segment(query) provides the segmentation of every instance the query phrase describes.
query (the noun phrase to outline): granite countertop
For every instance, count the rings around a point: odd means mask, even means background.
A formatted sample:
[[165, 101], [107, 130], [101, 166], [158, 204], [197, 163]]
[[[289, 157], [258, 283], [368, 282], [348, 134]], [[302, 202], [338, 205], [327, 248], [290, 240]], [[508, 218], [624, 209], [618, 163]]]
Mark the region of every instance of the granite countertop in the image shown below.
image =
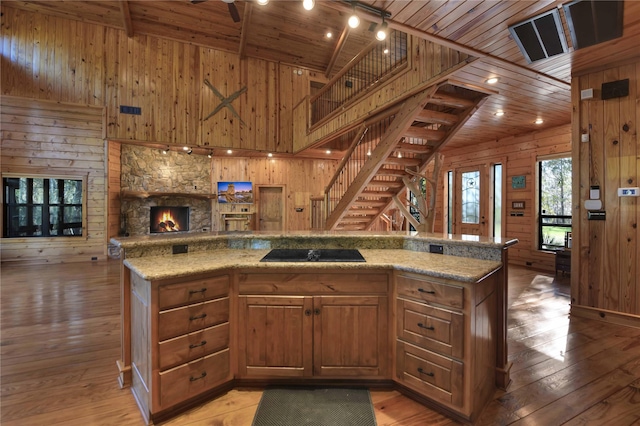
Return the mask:
[[269, 249], [220, 249], [200, 252], [171, 255], [149, 256], [124, 259], [125, 265], [146, 280], [154, 280], [178, 277], [199, 273], [213, 272], [222, 269], [247, 269], [251, 268], [272, 269], [291, 268], [328, 269], [392, 269], [418, 273], [439, 278], [452, 279], [464, 282], [476, 282], [501, 267], [501, 261], [467, 258], [399, 249], [359, 249], [366, 262], [260, 262], [261, 258], [268, 253]]

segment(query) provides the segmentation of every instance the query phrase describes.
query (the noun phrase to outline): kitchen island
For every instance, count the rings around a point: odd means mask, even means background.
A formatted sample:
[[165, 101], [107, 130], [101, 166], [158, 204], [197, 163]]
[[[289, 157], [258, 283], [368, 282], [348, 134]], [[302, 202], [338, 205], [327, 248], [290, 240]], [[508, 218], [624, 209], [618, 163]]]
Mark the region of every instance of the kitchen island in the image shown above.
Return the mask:
[[[426, 234], [311, 232], [277, 234], [257, 233], [213, 233], [125, 238], [111, 241], [119, 248], [122, 265], [122, 357], [118, 361], [120, 386], [130, 387], [147, 422], [165, 418], [238, 385], [357, 383], [361, 385], [392, 386], [412, 397], [464, 421], [474, 421], [497, 386], [504, 389], [510, 382], [506, 343], [506, 310], [507, 248], [517, 242], [476, 237]], [[366, 262], [259, 262], [272, 248], [358, 248]]]

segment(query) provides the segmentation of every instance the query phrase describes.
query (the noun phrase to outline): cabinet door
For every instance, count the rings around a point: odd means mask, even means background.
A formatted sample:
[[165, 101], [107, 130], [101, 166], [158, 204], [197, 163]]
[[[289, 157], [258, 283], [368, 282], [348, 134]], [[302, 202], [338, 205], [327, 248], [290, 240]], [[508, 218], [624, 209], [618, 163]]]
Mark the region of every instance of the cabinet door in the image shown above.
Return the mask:
[[389, 362], [388, 339], [389, 338], [387, 300], [387, 296], [315, 296], [314, 301], [314, 375], [327, 376], [363, 376], [378, 377], [387, 375]]
[[287, 377], [302, 376], [310, 376], [312, 372], [312, 347], [313, 299], [308, 296], [239, 296], [239, 325], [240, 329], [239, 338], [239, 375], [244, 376], [283, 376]]

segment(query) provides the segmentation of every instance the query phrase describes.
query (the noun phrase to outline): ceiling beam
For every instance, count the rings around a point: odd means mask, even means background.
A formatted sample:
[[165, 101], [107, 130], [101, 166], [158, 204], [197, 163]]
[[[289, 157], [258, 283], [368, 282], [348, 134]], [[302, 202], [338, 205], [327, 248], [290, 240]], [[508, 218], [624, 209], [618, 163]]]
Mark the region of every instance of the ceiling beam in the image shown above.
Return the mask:
[[245, 2], [244, 15], [242, 20], [242, 24], [238, 54], [241, 59], [244, 59], [246, 55], [247, 34], [250, 27], [249, 23], [250, 23], [252, 12], [252, 2]]
[[133, 26], [129, 8], [128, 0], [120, 0], [119, 5], [122, 16], [123, 21], [123, 25], [127, 36], [130, 38], [134, 36]]
[[329, 79], [331, 74], [336, 63], [346, 43], [349, 33], [350, 27], [347, 25], [345, 25], [344, 29], [343, 29], [335, 47], [330, 61], [325, 72], [325, 77]]

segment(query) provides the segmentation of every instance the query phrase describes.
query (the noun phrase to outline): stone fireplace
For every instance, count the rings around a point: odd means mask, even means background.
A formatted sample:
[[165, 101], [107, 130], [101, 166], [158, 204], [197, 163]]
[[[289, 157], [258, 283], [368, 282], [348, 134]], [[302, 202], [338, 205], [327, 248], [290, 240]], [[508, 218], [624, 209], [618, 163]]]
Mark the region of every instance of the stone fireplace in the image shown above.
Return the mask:
[[[136, 236], [162, 232], [199, 232], [212, 230], [212, 200], [205, 197], [211, 194], [211, 160], [203, 155], [189, 155], [185, 152], [168, 151], [165, 155], [162, 150], [133, 145], [123, 144], [121, 148], [121, 191], [125, 194], [133, 194], [121, 197], [121, 219], [120, 234]], [[159, 220], [154, 216], [155, 211], [179, 207], [184, 216], [178, 230], [170, 226], [167, 221]], [[153, 227], [162, 229], [162, 231], [154, 230]], [[187, 231], [183, 229], [185, 221]], [[170, 220], [175, 225], [177, 221]], [[164, 228], [159, 223], [164, 222]]]

